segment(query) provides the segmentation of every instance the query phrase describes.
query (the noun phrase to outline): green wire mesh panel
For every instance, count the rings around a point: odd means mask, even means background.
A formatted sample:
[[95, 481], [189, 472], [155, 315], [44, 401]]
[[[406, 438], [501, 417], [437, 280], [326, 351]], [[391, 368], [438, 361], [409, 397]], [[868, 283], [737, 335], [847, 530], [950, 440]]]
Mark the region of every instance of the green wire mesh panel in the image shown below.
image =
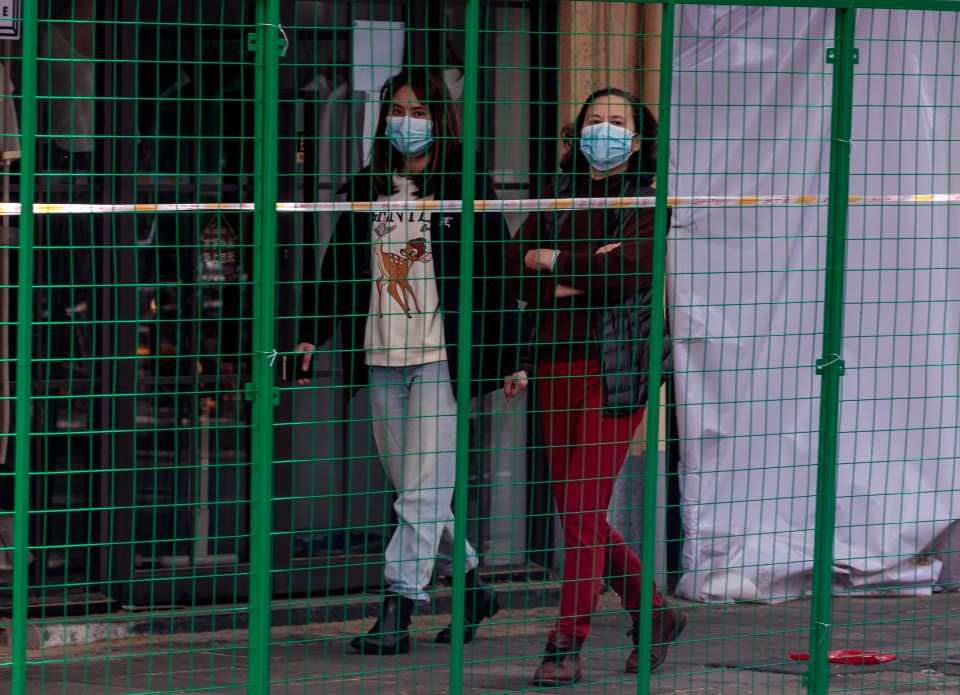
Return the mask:
[[[8, 616], [12, 613], [13, 599], [14, 539], [16, 498], [15, 489], [16, 427], [15, 416], [18, 342], [17, 323], [17, 304], [18, 219], [5, 215], [0, 220], [0, 489], [4, 490], [0, 504], [0, 582], [0, 602]], [[5, 202], [13, 201], [17, 183], [13, 174], [21, 149], [17, 102], [10, 94], [11, 70], [19, 62], [9, 47], [9, 41], [4, 41], [0, 46], [0, 53], [3, 57], [3, 96], [0, 112], [0, 175], [0, 194]], [[0, 659], [8, 673], [11, 662], [11, 656], [8, 650]], [[6, 34], [16, 33], [16, 27], [3, 27]]]
[[680, 196], [717, 196], [709, 206], [684, 197], [676, 206], [668, 255], [668, 295], [675, 364], [673, 397], [684, 539], [679, 594], [702, 604], [688, 607], [692, 624], [685, 636], [692, 645], [658, 673], [660, 687], [679, 689], [692, 682], [733, 692], [786, 692], [800, 688], [800, 675], [809, 664], [792, 661], [789, 654], [807, 651], [810, 605], [802, 598], [808, 593], [816, 501], [819, 381], [813, 365], [822, 350], [824, 275], [829, 187], [832, 69], [825, 57], [834, 42], [831, 12], [801, 8], [683, 7], [677, 9], [673, 88], [673, 166], [669, 190]]
[[[641, 7], [597, 6], [609, 36], [595, 36], [582, 12], [567, 14], [566, 34], [559, 37], [560, 7], [531, 3], [487, 3], [481, 12], [464, 3], [425, 8], [397, 3], [328, 3], [281, 16], [295, 60], [281, 67], [281, 114], [295, 122], [281, 146], [299, 165], [280, 188], [319, 211], [290, 224], [292, 273], [281, 285], [281, 331], [313, 354], [309, 384], [290, 386], [290, 412], [281, 412], [277, 438], [277, 579], [291, 594], [288, 621], [322, 618], [324, 625], [292, 626], [274, 644], [274, 656], [288, 665], [275, 684], [290, 692], [309, 692], [312, 687], [450, 687], [458, 677], [464, 690], [493, 693], [527, 688], [557, 610], [563, 560], [538, 409], [532, 391], [509, 403], [502, 397], [502, 377], [521, 367], [519, 320], [528, 328], [533, 311], [519, 315], [503, 257], [522, 224], [536, 241], [556, 214], [516, 205], [500, 215], [496, 201], [561, 197], [555, 186], [561, 131], [589, 93], [611, 84], [640, 92]], [[406, 211], [390, 186], [379, 190], [375, 174], [405, 169], [399, 150], [389, 147], [385, 117], [408, 115], [410, 97], [389, 92], [381, 102], [380, 86], [395, 74], [412, 81], [418, 106], [433, 119], [437, 179], [423, 181], [432, 199], [455, 205], [437, 212]], [[632, 644], [607, 590], [597, 607], [599, 644], [588, 647], [601, 668], [589, 678], [600, 688], [637, 678], [621, 673]], [[462, 575], [467, 571], [466, 611], [486, 618], [465, 650], [434, 642], [456, 613], [446, 574]], [[430, 246], [438, 298], [404, 292], [406, 273], [416, 272], [417, 246], [381, 240], [413, 221]], [[397, 624], [360, 642], [380, 615], [384, 592], [405, 590], [417, 599], [408, 644], [398, 645]], [[439, 372], [422, 354], [418, 302], [439, 302], [448, 363]], [[451, 504], [454, 465], [466, 493], [452, 502], [464, 525], [437, 530], [437, 504]], [[372, 326], [371, 294], [395, 339], [386, 349], [370, 350]], [[629, 476], [623, 477], [613, 514], [627, 521], [635, 506]], [[489, 210], [470, 219], [459, 208], [468, 182]], [[544, 331], [544, 349], [570, 353], [575, 339], [568, 324], [566, 336]], [[477, 573], [499, 593], [500, 613], [474, 584]], [[466, 322], [472, 366], [452, 351]], [[623, 457], [637, 427], [626, 417], [617, 432]], [[589, 66], [594, 48], [608, 52], [610, 64], [577, 69], [570, 61]], [[294, 379], [304, 357], [286, 355], [287, 379]], [[382, 204], [373, 214], [348, 210], [351, 202]], [[472, 302], [462, 303], [462, 273], [472, 285]], [[431, 537], [422, 553], [403, 536]], [[424, 68], [435, 72], [433, 86], [418, 83]], [[453, 405], [448, 376], [456, 370], [457, 403]], [[574, 269], [568, 275], [589, 282], [587, 271]], [[471, 73], [471, 50], [484, 68]], [[369, 381], [374, 385], [354, 393], [350, 385]], [[612, 489], [617, 467], [603, 476]], [[567, 310], [549, 305], [542, 311], [563, 314]], [[619, 24], [629, 16], [632, 29], [626, 33]], [[652, 234], [653, 210], [644, 211]], [[398, 501], [391, 492], [406, 485]], [[456, 441], [457, 428], [469, 450]], [[344, 206], [330, 213], [334, 199]]]
[[252, 198], [253, 69], [245, 34], [253, 20], [251, 3], [119, 3], [80, 0], [41, 3], [39, 33], [38, 203], [67, 205], [122, 204], [128, 208], [97, 214], [73, 210], [37, 216], [30, 469], [30, 542], [33, 556], [29, 571], [28, 690], [34, 692], [122, 688], [129, 692], [229, 691], [245, 687], [245, 672], [232, 668], [245, 649], [236, 632], [245, 622], [249, 522], [250, 406], [242, 396], [251, 371], [252, 224], [249, 212], [131, 212], [128, 206], [250, 202]]
[[835, 603], [830, 649], [863, 649], [898, 655], [880, 670], [847, 668], [835, 685], [852, 692], [894, 687], [906, 693], [956, 689], [959, 676], [956, 647], [958, 560], [956, 435], [958, 294], [953, 279], [957, 274], [956, 204], [899, 202], [877, 205], [871, 196], [925, 196], [957, 190], [957, 73], [959, 64], [957, 15], [939, 12], [861, 11], [856, 24], [859, 61], [854, 70], [850, 194], [865, 198], [850, 205], [843, 356], [847, 365], [840, 396]]
[[[0, 684], [12, 693], [545, 692], [575, 679], [581, 692], [959, 692], [956, 593], [960, 584], [956, 432], [959, 349], [957, 328], [958, 14], [952, 11], [893, 10], [534, 0], [193, 0], [47, 0], [0, 3]], [[881, 664], [837, 663], [840, 649], [896, 655]]]
[[[434, 313], [440, 296], [424, 297], [419, 284], [404, 285], [404, 277], [424, 266], [415, 256], [450, 259], [461, 250], [454, 243], [434, 236], [442, 214], [394, 209], [363, 215], [320, 208], [313, 212], [280, 215], [280, 232], [289, 245], [289, 256], [281, 262], [278, 316], [280, 339], [288, 350], [299, 343], [312, 346], [311, 351], [283, 356], [284, 386], [276, 433], [275, 589], [291, 598], [277, 609], [287, 627], [273, 634], [273, 655], [285, 665], [272, 673], [274, 690], [291, 693], [369, 683], [376, 689], [393, 682], [445, 689], [451, 675], [451, 647], [432, 644], [431, 638], [447, 624], [451, 608], [451, 588], [441, 581], [417, 598], [433, 598], [417, 608], [408, 656], [357, 655], [349, 641], [368, 630], [385, 588], [385, 556], [389, 551], [404, 575], [419, 574], [409, 546], [387, 551], [396, 523], [393, 489], [417, 477], [420, 466], [443, 466], [442, 476], [409, 486], [405, 525], [411, 538], [436, 532], [431, 516], [451, 509], [458, 423], [447, 364], [430, 357], [427, 366], [443, 364], [447, 377], [433, 370], [417, 376], [421, 388], [388, 405], [376, 400], [373, 389], [354, 390], [353, 385], [367, 382], [361, 321], [370, 309], [371, 289], [385, 302], [379, 316], [399, 334], [396, 346], [379, 352], [388, 363], [406, 363], [405, 337], [424, 327], [406, 316], [424, 316], [421, 305], [431, 300]], [[364, 164], [374, 159], [380, 172], [399, 164], [400, 157], [377, 131], [381, 116], [380, 88], [397, 71], [435, 69], [440, 85], [463, 83], [464, 10], [395, 2], [330, 2], [281, 7], [281, 21], [291, 45], [280, 72], [281, 161], [280, 198], [310, 208], [337, 201], [375, 202], [380, 195], [369, 190], [377, 184]], [[438, 146], [443, 150], [460, 148], [463, 105], [420, 95], [420, 110], [450, 114], [450, 121], [434, 117]], [[437, 161], [435, 199], [447, 199], [464, 166], [461, 162]], [[382, 232], [399, 225], [417, 227], [408, 244], [374, 247], [371, 243], [377, 224]], [[456, 300], [457, 269], [433, 264], [433, 273], [447, 306]], [[450, 554], [453, 524], [447, 524], [442, 552]], [[421, 554], [421, 565], [433, 564], [436, 548]], [[309, 370], [301, 372], [304, 354], [311, 356]], [[459, 58], [443, 73], [449, 54]], [[382, 279], [386, 263], [395, 277]]]
[[[273, 692], [299, 693], [362, 679], [377, 668], [344, 657], [346, 644], [337, 639], [350, 634], [349, 624], [362, 622], [368, 601], [358, 601], [360, 590], [378, 585], [384, 548], [390, 529], [390, 493], [374, 447], [368, 400], [363, 394], [350, 401], [336, 350], [348, 332], [338, 325], [330, 343], [318, 345], [308, 371], [301, 371], [303, 355], [292, 351], [301, 340], [321, 342], [308, 336], [314, 319], [359, 290], [356, 283], [314, 285], [322, 261], [327, 269], [337, 251], [332, 240], [339, 214], [321, 211], [280, 215], [280, 231], [290, 251], [280, 267], [278, 321], [281, 344], [288, 353], [282, 360], [283, 395], [276, 429], [274, 587], [285, 598], [277, 608], [283, 627], [272, 633], [272, 652], [278, 666], [271, 674]], [[372, 51], [375, 43], [392, 55], [403, 42], [403, 31], [391, 30], [391, 22], [404, 22], [407, 15], [401, 4], [367, 8], [365, 3], [292, 3], [280, 10], [290, 47], [280, 69], [280, 200], [306, 203], [331, 202], [362, 166], [363, 128], [368, 126], [372, 110], [362, 92], [352, 87], [353, 22], [385, 22], [382, 33], [366, 32], [366, 44], [358, 41], [355, 49]], [[385, 69], [369, 58], [365, 65], [382, 77]], [[295, 382], [310, 377], [308, 386]]]

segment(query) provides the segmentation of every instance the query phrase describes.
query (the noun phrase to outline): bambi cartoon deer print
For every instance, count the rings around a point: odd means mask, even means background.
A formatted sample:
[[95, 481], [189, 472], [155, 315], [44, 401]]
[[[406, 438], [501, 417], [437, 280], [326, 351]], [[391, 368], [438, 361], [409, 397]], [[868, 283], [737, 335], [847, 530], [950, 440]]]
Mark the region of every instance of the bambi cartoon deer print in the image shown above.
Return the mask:
[[376, 250], [379, 260], [381, 276], [376, 282], [378, 291], [382, 294], [382, 290], [385, 285], [388, 293], [395, 300], [404, 312], [408, 319], [413, 317], [410, 310], [410, 300], [417, 312], [421, 311], [415, 292], [407, 280], [410, 269], [417, 262], [426, 263], [430, 261], [433, 255], [426, 250], [426, 240], [420, 237], [409, 241], [398, 254], [385, 251], [383, 245], [377, 245]]

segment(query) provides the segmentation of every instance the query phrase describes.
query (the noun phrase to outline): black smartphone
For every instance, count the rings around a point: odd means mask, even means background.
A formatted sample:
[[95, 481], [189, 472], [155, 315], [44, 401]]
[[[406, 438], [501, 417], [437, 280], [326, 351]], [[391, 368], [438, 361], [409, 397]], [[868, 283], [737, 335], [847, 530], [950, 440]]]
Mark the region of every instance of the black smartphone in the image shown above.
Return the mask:
[[304, 353], [295, 353], [292, 357], [294, 361], [293, 378], [294, 381], [313, 378], [314, 366], [316, 362], [316, 356], [314, 355], [310, 362], [309, 366], [304, 370], [303, 365]]

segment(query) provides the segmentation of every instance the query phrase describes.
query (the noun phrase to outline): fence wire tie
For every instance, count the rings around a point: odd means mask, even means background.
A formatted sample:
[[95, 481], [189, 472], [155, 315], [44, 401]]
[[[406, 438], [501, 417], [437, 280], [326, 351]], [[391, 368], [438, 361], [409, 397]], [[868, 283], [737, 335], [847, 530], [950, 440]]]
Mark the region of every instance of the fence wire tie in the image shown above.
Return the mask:
[[275, 347], [269, 352], [264, 351], [259, 353], [261, 354], [269, 356], [269, 366], [273, 367], [277, 358], [279, 354]]
[[282, 25], [280, 24], [260, 23], [259, 26], [271, 27], [278, 30], [283, 40], [284, 44], [280, 54], [281, 58], [285, 57], [290, 44], [289, 38]]
[[851, 146], [851, 148], [857, 148], [857, 144], [856, 141], [845, 139], [839, 139], [839, 138], [835, 140], [838, 142], [847, 144]]
[[824, 629], [818, 641], [818, 645], [823, 643], [823, 642], [829, 635], [830, 630], [832, 626], [828, 623], [820, 622], [815, 623]]
[[839, 372], [842, 376], [845, 372], [845, 363], [840, 354], [831, 353], [816, 361], [815, 366], [815, 370], [818, 375], [821, 375], [825, 373], [826, 369], [836, 364], [838, 365]]

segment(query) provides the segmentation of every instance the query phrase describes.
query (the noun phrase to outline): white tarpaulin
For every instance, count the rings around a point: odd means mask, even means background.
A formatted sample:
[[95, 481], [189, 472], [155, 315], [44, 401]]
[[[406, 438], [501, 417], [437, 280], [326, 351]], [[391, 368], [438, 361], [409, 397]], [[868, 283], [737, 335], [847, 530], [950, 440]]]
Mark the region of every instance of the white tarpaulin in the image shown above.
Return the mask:
[[[675, 342], [678, 418], [683, 446], [682, 481], [685, 541], [681, 595], [696, 600], [781, 600], [809, 592], [815, 505], [819, 383], [813, 364], [821, 355], [827, 208], [819, 205], [764, 207], [745, 205], [734, 208], [677, 208], [668, 257], [671, 321]], [[837, 588], [925, 592], [956, 573], [941, 551], [960, 517], [958, 398], [960, 391], [960, 205], [852, 205], [848, 235], [839, 452], [835, 580]], [[832, 10], [681, 6], [677, 7], [671, 192], [680, 195], [827, 195], [832, 78], [825, 50], [834, 44]], [[856, 32], [859, 57], [854, 86], [851, 195], [960, 192], [960, 37], [955, 13], [859, 11]]]

